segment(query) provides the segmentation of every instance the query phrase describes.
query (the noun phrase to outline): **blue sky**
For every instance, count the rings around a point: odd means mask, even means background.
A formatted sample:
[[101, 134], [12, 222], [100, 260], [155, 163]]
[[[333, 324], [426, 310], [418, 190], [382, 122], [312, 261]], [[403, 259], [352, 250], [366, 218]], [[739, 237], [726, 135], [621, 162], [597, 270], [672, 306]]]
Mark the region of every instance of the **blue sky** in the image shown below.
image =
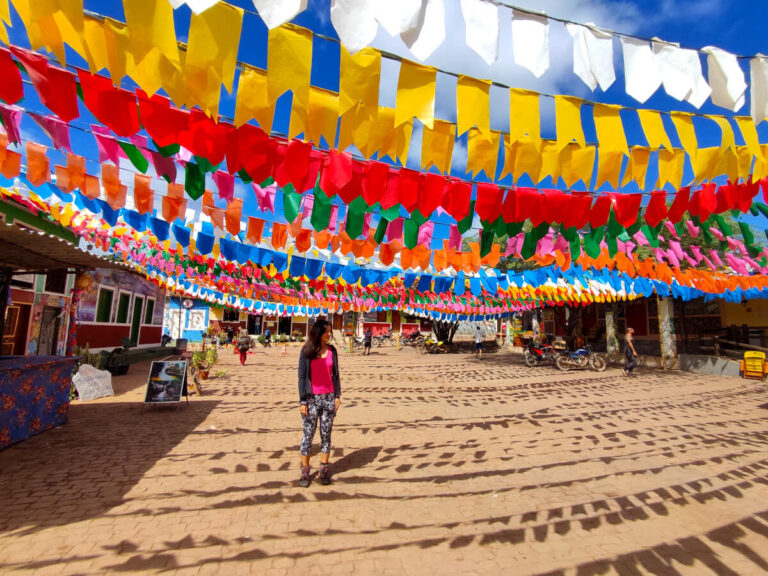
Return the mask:
[[[514, 5], [545, 11], [550, 15], [647, 38], [656, 37], [693, 49], [713, 45], [738, 54], [768, 53], [763, 24], [768, 16], [768, 3], [755, 0], [732, 2], [724, 0], [653, 0], [644, 2], [627, 0], [518, 0]], [[625, 94], [620, 44], [614, 41], [614, 58], [617, 80], [607, 92], [589, 90], [572, 71], [570, 39], [559, 22], [550, 24], [552, 68], [539, 79], [514, 64], [509, 39], [508, 9], [501, 9], [500, 60], [491, 67], [464, 45], [464, 26], [457, 0], [446, 0], [447, 40], [427, 62], [442, 69], [530, 89], [546, 94], [570, 94], [601, 102], [663, 110], [696, 111], [693, 107], [667, 96], [662, 89], [642, 105]], [[316, 38], [313, 48], [312, 84], [331, 89], [338, 89], [339, 45], [333, 42]], [[257, 15], [246, 12], [240, 48], [239, 59], [262, 68], [266, 66], [267, 29]], [[310, 0], [308, 9], [293, 21], [330, 37], [337, 37], [329, 18], [330, 0]], [[94, 160], [98, 155], [92, 136], [77, 129], [86, 128], [94, 120], [82, 105], [80, 118], [74, 121], [71, 135], [74, 151]], [[455, 121], [455, 80], [446, 75], [438, 77], [437, 116]], [[380, 104], [390, 106], [395, 104], [398, 63], [384, 60]], [[494, 88], [492, 92], [492, 128], [507, 129], [508, 117], [503, 90]], [[121, 0], [84, 0], [85, 8], [124, 21]], [[719, 144], [719, 130], [712, 122], [696, 121], [700, 147]], [[373, 45], [410, 58], [409, 53], [399, 38], [392, 38], [381, 28]], [[551, 99], [542, 100], [542, 129], [544, 137], [554, 137], [554, 105]], [[274, 128], [277, 132], [286, 132], [290, 97], [285, 95], [279, 102]], [[628, 141], [632, 144], [644, 141], [634, 114], [623, 114]], [[190, 13], [185, 5], [175, 11], [176, 36], [186, 40]], [[462, 177], [466, 153], [466, 136], [455, 146], [453, 173]], [[238, 185], [236, 194], [246, 199], [246, 213], [259, 215], [250, 187]], [[420, 129], [416, 126], [408, 166], [419, 168]], [[23, 127], [25, 133], [42, 143], [48, 140], [31, 120], [25, 119]], [[222, 91], [221, 113], [225, 117], [233, 117], [235, 98]], [[36, 111], [45, 111], [29, 88], [23, 106]], [[731, 114], [707, 101], [699, 112], [710, 114]], [[21, 25], [10, 32], [13, 43], [27, 44]], [[587, 141], [595, 141], [589, 112], [583, 115]], [[229, 0], [234, 4], [253, 12], [251, 0]], [[768, 127], [765, 122], [758, 127], [762, 142], [768, 142]], [[750, 224], [765, 229], [766, 219], [746, 217]], [[650, 190], [656, 175], [649, 172], [646, 190]], [[89, 171], [98, 174], [98, 163], [88, 162]], [[75, 54], [71, 53], [70, 64], [83, 65]], [[130, 184], [130, 165], [126, 165], [125, 183]], [[737, 113], [749, 115], [749, 103]], [[741, 62], [748, 79], [748, 62]], [[625, 191], [638, 191], [632, 183]], [[164, 186], [158, 182], [157, 190], [164, 193]], [[443, 237], [442, 227], [438, 227], [437, 234]], [[585, 189], [580, 183], [575, 189]]]

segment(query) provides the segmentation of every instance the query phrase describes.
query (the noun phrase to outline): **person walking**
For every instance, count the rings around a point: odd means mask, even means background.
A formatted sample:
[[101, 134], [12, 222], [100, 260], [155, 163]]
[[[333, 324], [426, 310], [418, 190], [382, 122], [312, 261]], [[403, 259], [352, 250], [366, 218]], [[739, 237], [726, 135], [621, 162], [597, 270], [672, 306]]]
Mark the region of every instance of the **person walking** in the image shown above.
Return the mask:
[[474, 341], [475, 339], [475, 351], [474, 353], [476, 358], [482, 359], [483, 345], [483, 341], [484, 335], [481, 327], [478, 323], [475, 328]]
[[331, 445], [331, 436], [334, 417], [340, 405], [341, 393], [337, 350], [330, 342], [331, 336], [331, 325], [325, 318], [319, 318], [311, 327], [308, 339], [301, 351], [298, 370], [298, 384], [303, 432], [300, 448], [301, 472], [298, 486], [307, 487], [311, 484], [310, 469], [310, 457], [312, 441], [319, 421], [321, 438], [320, 453], [321, 466], [318, 479], [324, 486], [331, 483], [328, 467]]
[[634, 328], [628, 327], [625, 336], [625, 347], [624, 351], [627, 363], [623, 371], [623, 376], [632, 377], [634, 376], [633, 371], [637, 364], [637, 357], [638, 355], [634, 346], [633, 340]]
[[246, 329], [241, 329], [241, 330], [236, 344], [239, 352], [241, 365], [245, 365], [247, 359], [247, 355], [250, 348], [250, 338], [248, 334]]
[[364, 355], [370, 355], [372, 343], [372, 330], [370, 327], [365, 330], [364, 335]]

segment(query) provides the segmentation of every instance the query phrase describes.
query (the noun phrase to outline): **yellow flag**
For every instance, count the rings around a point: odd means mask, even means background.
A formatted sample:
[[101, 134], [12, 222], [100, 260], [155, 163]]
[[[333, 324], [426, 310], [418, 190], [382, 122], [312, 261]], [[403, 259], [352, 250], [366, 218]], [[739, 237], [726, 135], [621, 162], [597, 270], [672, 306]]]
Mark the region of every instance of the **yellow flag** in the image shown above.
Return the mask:
[[710, 177], [711, 179], [724, 174], [731, 182], [736, 182], [739, 177], [739, 159], [737, 155], [737, 150], [730, 148], [725, 150], [721, 150], [717, 164]]
[[338, 120], [339, 116], [339, 94], [321, 88], [310, 86], [308, 117], [305, 138], [319, 145], [321, 136], [325, 138], [326, 143], [331, 148], [335, 147]]
[[535, 143], [541, 139], [540, 132], [540, 123], [539, 94], [526, 90], [510, 88], [509, 92], [510, 100], [510, 140], [513, 142], [519, 140], [527, 135]]
[[698, 148], [698, 143], [693, 124], [691, 115], [684, 112], [671, 112], [670, 115], [678, 133], [678, 136], [684, 149], [692, 160], [695, 158]]
[[490, 130], [490, 110], [489, 93], [491, 82], [487, 80], [480, 80], [460, 74], [457, 81], [457, 135], [462, 135], [471, 128], [476, 126], [483, 133], [487, 134]]
[[107, 52], [108, 67], [113, 84], [117, 85], [125, 75], [131, 75], [134, 71], [134, 64], [130, 47], [130, 39], [127, 27], [121, 22], [106, 17], [103, 23], [103, 30]]
[[410, 120], [399, 126], [394, 127], [396, 110], [391, 108], [380, 107], [378, 111], [379, 120], [377, 124], [382, 136], [379, 146], [379, 158], [383, 155], [389, 156], [393, 161], [398, 160], [405, 164], [408, 154], [413, 128], [413, 120]]
[[631, 151], [629, 161], [627, 164], [621, 186], [623, 187], [631, 181], [635, 181], [639, 186], [641, 190], [645, 189], [646, 176], [650, 157], [650, 148], [638, 146], [634, 146]]
[[768, 175], [768, 144], [764, 144], [760, 146], [762, 152], [761, 156], [756, 158], [754, 166], [752, 181], [756, 181], [761, 180]]
[[173, 8], [167, 0], [123, 0], [123, 7], [130, 38], [130, 42], [134, 61], [136, 65], [157, 66], [160, 57], [165, 58], [178, 69], [180, 68], [178, 50], [173, 17]]
[[721, 151], [719, 147], [699, 148], [692, 164], [694, 175], [694, 183], [696, 184], [714, 178], [719, 163]]
[[223, 2], [219, 2], [198, 15], [193, 13], [191, 17], [186, 62], [187, 91], [190, 102], [198, 105], [211, 116], [217, 117], [221, 84], [230, 94], [233, 85], [244, 10]]
[[517, 142], [510, 140], [509, 134], [503, 134], [504, 159], [504, 163], [498, 179], [502, 179], [509, 174], [513, 174], [516, 156]]
[[670, 183], [677, 190], [681, 187], [685, 160], [685, 152], [681, 149], [664, 149], [658, 151], [659, 177], [656, 187], [661, 188]]
[[371, 116], [376, 116], [379, 107], [378, 103], [381, 68], [381, 53], [373, 48], [367, 47], [351, 55], [345, 47], [341, 44], [340, 49], [339, 109], [339, 115], [342, 116], [352, 109], [362, 108]]
[[515, 142], [515, 155], [513, 176], [516, 182], [523, 174], [527, 174], [533, 182], [538, 182], [540, 173], [542, 168], [542, 156], [541, 152], [542, 140], [534, 140], [527, 136]]
[[268, 77], [268, 92], [270, 101], [274, 103], [283, 93], [290, 90], [292, 94], [292, 108], [289, 132], [289, 139], [305, 130], [309, 104], [309, 92], [311, 72], [313, 33], [310, 30], [290, 24], [285, 24], [279, 27], [269, 30], [267, 71]]
[[432, 130], [424, 126], [422, 139], [421, 168], [426, 169], [433, 165], [439, 170], [444, 173], [449, 173], [451, 167], [452, 153], [456, 135], [456, 126], [452, 123], [443, 120], [435, 119]]
[[236, 128], [252, 119], [256, 120], [261, 128], [268, 134], [271, 132], [275, 106], [274, 102], [270, 102], [267, 89], [267, 74], [264, 70], [248, 67], [243, 67], [240, 72], [236, 97], [236, 105], [234, 121]]
[[173, 64], [164, 58], [160, 60], [159, 73], [162, 80], [162, 87], [174, 103], [178, 106], [186, 106], [188, 102], [187, 84], [185, 71], [186, 51], [179, 51], [179, 63], [180, 69], [176, 69]]
[[413, 118], [419, 119], [426, 126], [432, 129], [434, 120], [436, 77], [437, 70], [433, 67], [425, 66], [406, 60], [402, 60], [399, 75], [397, 90], [395, 113], [395, 126], [398, 126]]
[[629, 151], [621, 118], [619, 113], [621, 107], [613, 105], [599, 104], [595, 104], [593, 108], [593, 113], [597, 137], [601, 149], [614, 150], [618, 150], [629, 156]]
[[588, 188], [590, 185], [595, 164], [596, 146], [588, 146], [581, 147], [575, 144], [571, 144], [564, 149], [560, 155], [561, 163], [561, 175], [568, 188], [572, 187], [577, 181], [581, 180]]
[[105, 32], [103, 22], [94, 18], [86, 17], [84, 24], [84, 36], [88, 55], [87, 59], [91, 73], [95, 73], [105, 69], [109, 69], [108, 51], [105, 36]]
[[760, 159], [763, 158], [754, 121], [750, 116], [740, 116], [734, 118], [738, 126], [745, 141], [747, 147], [753, 156]]
[[575, 97], [557, 95], [555, 98], [556, 124], [557, 140], [558, 144], [561, 149], [571, 142], [575, 141], [584, 147], [585, 142], [580, 113], [583, 100]]
[[735, 149], [735, 136], [732, 127], [728, 121], [724, 116], [708, 116], [716, 123], [717, 123], [721, 130], [722, 136], [721, 141], [720, 150], [725, 150], [729, 148]]
[[622, 162], [624, 155], [621, 151], [601, 150], [600, 148], [598, 158], [598, 169], [597, 178], [595, 184], [595, 188], [599, 188], [603, 183], [609, 182], [614, 189], [618, 188]]
[[542, 140], [541, 153], [541, 167], [537, 182], [541, 183], [547, 176], [551, 177], [553, 186], [557, 185], [561, 173], [560, 156], [560, 149], [557, 142], [549, 140]]
[[753, 152], [746, 146], [738, 146], [736, 151], [738, 168], [738, 177], [745, 182], [747, 181], [752, 170]]
[[490, 139], [488, 134], [482, 134], [476, 127], [469, 130], [468, 147], [468, 156], [466, 172], [477, 174], [481, 171], [492, 181], [495, 177], [501, 139], [500, 131], [490, 130]]
[[664, 128], [661, 116], [658, 111], [645, 109], [641, 109], [637, 111], [639, 119], [650, 148], [655, 150], [663, 146], [669, 151], [672, 147], [669, 138]]

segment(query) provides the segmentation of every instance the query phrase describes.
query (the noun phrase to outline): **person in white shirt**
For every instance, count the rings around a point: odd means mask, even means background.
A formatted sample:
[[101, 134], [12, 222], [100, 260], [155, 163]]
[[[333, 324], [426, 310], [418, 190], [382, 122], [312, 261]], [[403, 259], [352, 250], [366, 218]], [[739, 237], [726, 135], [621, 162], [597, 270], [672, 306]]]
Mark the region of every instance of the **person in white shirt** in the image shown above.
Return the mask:
[[483, 337], [484, 337], [482, 329], [480, 325], [476, 325], [475, 330], [474, 338], [475, 342], [475, 357], [482, 360], [483, 342]]

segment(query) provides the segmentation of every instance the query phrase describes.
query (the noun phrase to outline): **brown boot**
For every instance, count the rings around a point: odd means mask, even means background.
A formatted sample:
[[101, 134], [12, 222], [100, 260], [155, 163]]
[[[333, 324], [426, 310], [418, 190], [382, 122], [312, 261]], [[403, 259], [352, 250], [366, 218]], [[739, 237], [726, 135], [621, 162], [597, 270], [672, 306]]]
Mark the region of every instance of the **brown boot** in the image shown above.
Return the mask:
[[328, 469], [328, 464], [322, 464], [320, 472], [318, 476], [319, 482], [323, 485], [329, 485], [331, 482], [330, 475]]

